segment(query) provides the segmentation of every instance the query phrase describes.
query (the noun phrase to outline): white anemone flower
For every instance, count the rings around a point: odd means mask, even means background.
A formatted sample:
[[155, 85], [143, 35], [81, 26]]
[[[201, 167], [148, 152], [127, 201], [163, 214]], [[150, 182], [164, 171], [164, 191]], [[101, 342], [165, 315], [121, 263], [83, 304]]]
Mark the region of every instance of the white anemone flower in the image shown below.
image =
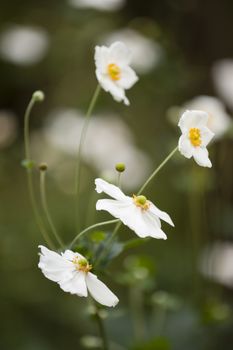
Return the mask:
[[163, 51], [161, 46], [156, 42], [137, 31], [129, 28], [124, 28], [113, 32], [106, 36], [104, 41], [108, 45], [119, 40], [123, 42], [130, 49], [132, 53], [132, 59], [131, 66], [135, 69], [137, 73], [144, 74], [149, 73], [153, 68], [159, 64], [163, 55]]
[[208, 119], [207, 126], [215, 135], [215, 139], [221, 138], [224, 134], [229, 128], [232, 122], [230, 115], [226, 112], [225, 107], [222, 102], [218, 98], [210, 96], [202, 95], [194, 98], [185, 104], [186, 109], [195, 110], [202, 110], [208, 113]]
[[90, 272], [92, 266], [88, 262], [81, 254], [68, 250], [63, 253], [59, 254], [41, 245], [39, 248], [41, 249], [39, 266], [46, 278], [58, 283], [63, 291], [83, 297], [87, 297], [89, 292], [92, 297], [98, 302], [103, 305], [111, 307], [115, 306], [119, 300], [109, 289], [106, 285], [97, 278], [97, 276]]
[[209, 159], [208, 155], [208, 151], [206, 147], [215, 134], [208, 129], [207, 125], [208, 121], [208, 115], [206, 112], [198, 110], [186, 110], [182, 115], [178, 124], [182, 132], [179, 142], [178, 147], [181, 154], [187, 158], [193, 157], [197, 164], [204, 167], [212, 167], [211, 161]]
[[167, 239], [166, 233], [162, 232], [160, 218], [173, 226], [174, 225], [170, 217], [167, 213], [160, 210], [150, 201], [143, 195], [134, 195], [131, 197], [125, 195], [118, 187], [99, 178], [95, 180], [96, 190], [99, 194], [103, 192], [115, 199], [101, 199], [96, 202], [96, 210], [105, 210], [115, 217], [119, 219], [127, 226], [131, 229], [140, 237], [144, 238], [148, 236], [159, 239]]
[[127, 105], [129, 105], [129, 101], [125, 95], [125, 90], [129, 89], [137, 82], [138, 78], [136, 74], [133, 70], [129, 65], [131, 61], [131, 53], [125, 44], [121, 42], [114, 42], [110, 47], [102, 46], [96, 46], [95, 51], [96, 77], [98, 81], [101, 86], [106, 92], [110, 92], [110, 93], [117, 102], [123, 101]]

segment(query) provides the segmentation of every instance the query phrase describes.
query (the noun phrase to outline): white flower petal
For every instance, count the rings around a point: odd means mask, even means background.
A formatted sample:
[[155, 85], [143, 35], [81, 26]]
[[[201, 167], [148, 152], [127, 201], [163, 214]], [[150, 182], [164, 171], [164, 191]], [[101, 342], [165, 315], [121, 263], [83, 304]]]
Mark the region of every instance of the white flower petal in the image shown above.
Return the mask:
[[86, 282], [88, 290], [94, 299], [101, 304], [110, 307], [114, 307], [119, 301], [115, 294], [112, 293], [110, 289], [93, 274], [89, 272], [86, 276]]
[[109, 76], [105, 74], [101, 74], [97, 69], [96, 72], [97, 79], [99, 82], [102, 88], [107, 92], [109, 92], [116, 101], [119, 102], [123, 101], [126, 105], [129, 105], [129, 101], [125, 95], [125, 92], [123, 88], [118, 85], [113, 81], [109, 78]]
[[108, 212], [115, 217], [119, 219], [127, 226], [135, 232], [138, 236], [143, 238], [150, 236], [156, 238], [161, 238], [166, 239], [166, 235], [160, 230], [161, 224], [159, 219], [157, 216], [151, 215], [148, 216], [148, 211], [145, 211], [138, 207], [132, 202], [120, 201], [108, 199], [97, 200], [96, 209], [99, 210], [104, 210]]
[[70, 250], [67, 250], [63, 253], [61, 253], [62, 257], [64, 257], [66, 259], [71, 261], [76, 257], [85, 258], [82, 255], [76, 252], [74, 252]]
[[118, 85], [124, 89], [128, 89], [132, 87], [138, 80], [138, 78], [134, 70], [127, 66], [127, 67], [122, 68], [121, 73], [121, 77], [117, 84]]
[[97, 193], [101, 193], [103, 192], [107, 194], [111, 197], [118, 200], [127, 200], [128, 197], [126, 196], [125, 195], [117, 186], [110, 184], [102, 179], [98, 178], [95, 180], [96, 189]]
[[112, 44], [109, 49], [109, 63], [114, 63], [120, 66], [126, 66], [130, 64], [131, 60], [131, 53], [130, 51], [124, 43], [120, 42], [116, 42]]
[[82, 297], [87, 297], [86, 275], [86, 272], [76, 271], [73, 276], [73, 278], [63, 282], [63, 281], [59, 283], [60, 286], [62, 290], [63, 290], [66, 292], [70, 292], [71, 294], [75, 294]]
[[209, 160], [208, 155], [208, 150], [206, 148], [196, 147], [194, 152], [193, 155], [194, 158], [197, 164], [204, 167], [212, 167], [211, 161]]
[[158, 239], [162, 239], [166, 240], [167, 238], [166, 234], [160, 229], [161, 225], [160, 223], [160, 227], [156, 227], [156, 224], [155, 224], [159, 219], [148, 210], [148, 211], [143, 212], [143, 210], [141, 213], [143, 222], [145, 227], [144, 230], [146, 229], [148, 233], [148, 236]]
[[178, 124], [182, 132], [182, 133], [186, 132], [191, 128], [199, 128], [206, 125], [208, 121], [208, 113], [198, 110], [186, 110], [182, 115]]
[[201, 141], [202, 141], [201, 145], [205, 147], [206, 147], [211, 140], [214, 136], [214, 133], [211, 131], [206, 127], [203, 127], [200, 129], [201, 133]]
[[170, 217], [166, 212], [162, 211], [158, 208], [151, 202], [150, 203], [149, 212], [150, 212], [161, 219], [166, 222], [172, 226], [174, 226], [174, 224]]
[[106, 73], [109, 57], [109, 50], [107, 47], [103, 46], [96, 46], [95, 49], [95, 54], [94, 56], [96, 67], [100, 73], [104, 74]]
[[41, 250], [40, 259], [38, 266], [42, 271], [45, 276], [46, 277], [51, 280], [55, 282], [64, 281], [69, 279], [72, 278], [74, 269], [74, 265], [69, 261], [65, 259], [60, 255], [57, 253], [50, 250], [43, 246], [38, 246]]
[[184, 134], [180, 136], [178, 146], [180, 153], [187, 158], [191, 158], [193, 154], [193, 148], [190, 142], [190, 141], [185, 134]]

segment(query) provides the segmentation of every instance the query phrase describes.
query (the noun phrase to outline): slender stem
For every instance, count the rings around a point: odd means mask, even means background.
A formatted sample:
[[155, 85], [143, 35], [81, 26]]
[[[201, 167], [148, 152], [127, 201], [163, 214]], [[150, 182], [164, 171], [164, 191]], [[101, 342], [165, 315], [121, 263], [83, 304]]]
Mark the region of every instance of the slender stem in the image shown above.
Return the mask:
[[98, 325], [100, 336], [102, 340], [102, 348], [103, 350], [107, 350], [109, 349], [107, 337], [106, 331], [105, 329], [103, 320], [96, 306], [95, 312], [96, 320]]
[[33, 107], [36, 102], [36, 100], [32, 97], [27, 107], [24, 118], [24, 141], [25, 155], [25, 159], [27, 160], [31, 160], [30, 149], [29, 131], [29, 125], [30, 115]]
[[[50, 239], [47, 233], [42, 220], [41, 219], [37, 205], [34, 189], [33, 184], [31, 169], [27, 166], [27, 171], [28, 187], [30, 199], [35, 219], [35, 220], [44, 239], [47, 244], [50, 248], [54, 248], [54, 245]], [[29, 128], [30, 115], [33, 107], [36, 102], [36, 98], [33, 95], [27, 107], [24, 117], [24, 138], [25, 160], [27, 161], [31, 161], [30, 147]]]
[[75, 177], [75, 215], [77, 215], [77, 219], [78, 219], [79, 209], [79, 204], [78, 200], [80, 188], [81, 170], [81, 164], [82, 150], [84, 145], [88, 127], [91, 115], [96, 103], [101, 90], [101, 86], [98, 84], [96, 89], [92, 98], [86, 114], [85, 120], [81, 133], [80, 140], [78, 148], [77, 163], [76, 162]]
[[141, 341], [144, 339], [146, 331], [144, 315], [143, 302], [143, 293], [140, 286], [136, 285], [132, 285], [129, 290], [130, 298], [130, 302], [134, 332], [135, 338], [137, 341]]
[[139, 195], [144, 191], [147, 186], [153, 179], [157, 174], [164, 166], [176, 152], [178, 149], [178, 145], [165, 159], [154, 171], [144, 184], [142, 186], [139, 190], [137, 194], [138, 195]]
[[102, 350], [107, 350], [109, 349], [107, 336], [106, 331], [104, 325], [103, 319], [100, 312], [99, 308], [95, 301], [90, 297], [88, 299], [92, 312], [91, 310], [91, 315], [95, 316], [93, 318], [97, 323], [97, 325], [99, 329], [99, 334], [102, 341]]
[[32, 178], [32, 175], [30, 169], [27, 170], [28, 184], [29, 194], [32, 207], [35, 219], [35, 220], [44, 239], [48, 246], [52, 249], [56, 248], [55, 247], [53, 243], [49, 237], [45, 228], [42, 220], [40, 216], [36, 201], [35, 196]]
[[117, 185], [120, 189], [121, 187], [121, 177], [122, 173], [120, 172], [118, 172], [117, 179]]
[[88, 227], [82, 231], [74, 238], [72, 242], [71, 242], [69, 247], [72, 248], [72, 247], [81, 236], [87, 232], [95, 228], [102, 226], [109, 225], [120, 221], [117, 219], [113, 219], [115, 220], [111, 220], [102, 222], [95, 224], [92, 225]]
[[44, 170], [40, 170], [40, 190], [42, 206], [48, 222], [50, 226], [52, 232], [59, 245], [62, 247], [60, 248], [64, 248], [64, 244], [62, 240], [59, 236], [56, 229], [52, 219], [48, 208], [46, 192], [46, 188], [45, 181], [46, 171]]

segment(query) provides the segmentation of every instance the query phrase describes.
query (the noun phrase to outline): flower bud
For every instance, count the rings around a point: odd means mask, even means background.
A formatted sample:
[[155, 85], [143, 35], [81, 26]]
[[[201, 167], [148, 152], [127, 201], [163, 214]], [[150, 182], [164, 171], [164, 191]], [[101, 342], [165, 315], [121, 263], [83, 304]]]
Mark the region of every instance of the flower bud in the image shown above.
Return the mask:
[[117, 163], [115, 166], [116, 171], [120, 172], [120, 173], [125, 171], [126, 168], [124, 163]]
[[42, 102], [44, 100], [45, 96], [43, 92], [39, 90], [38, 90], [34, 92], [32, 96], [34, 100], [38, 102]]
[[48, 167], [46, 163], [41, 163], [39, 166], [39, 170], [42, 171], [46, 171]]

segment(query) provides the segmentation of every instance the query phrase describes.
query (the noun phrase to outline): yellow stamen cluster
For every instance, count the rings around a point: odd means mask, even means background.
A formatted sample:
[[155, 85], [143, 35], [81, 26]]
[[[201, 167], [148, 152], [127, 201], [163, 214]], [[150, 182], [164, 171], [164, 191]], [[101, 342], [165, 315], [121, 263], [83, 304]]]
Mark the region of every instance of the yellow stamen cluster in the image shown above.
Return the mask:
[[76, 268], [76, 270], [84, 272], [88, 273], [86, 272], [89, 272], [92, 268], [92, 264], [91, 266], [85, 258], [75, 257], [74, 257], [72, 261]]
[[115, 65], [117, 64], [112, 63], [108, 65], [108, 74], [112, 80], [116, 81], [120, 79], [121, 75], [121, 71], [119, 67], [120, 66]]
[[197, 128], [191, 128], [189, 131], [189, 138], [193, 146], [197, 147], [201, 145], [202, 140], [201, 139], [200, 130]]
[[150, 205], [150, 204], [146, 197], [142, 195], [136, 196], [137, 195], [133, 195], [133, 199], [134, 203], [137, 207], [139, 207], [143, 210], [148, 210]]

